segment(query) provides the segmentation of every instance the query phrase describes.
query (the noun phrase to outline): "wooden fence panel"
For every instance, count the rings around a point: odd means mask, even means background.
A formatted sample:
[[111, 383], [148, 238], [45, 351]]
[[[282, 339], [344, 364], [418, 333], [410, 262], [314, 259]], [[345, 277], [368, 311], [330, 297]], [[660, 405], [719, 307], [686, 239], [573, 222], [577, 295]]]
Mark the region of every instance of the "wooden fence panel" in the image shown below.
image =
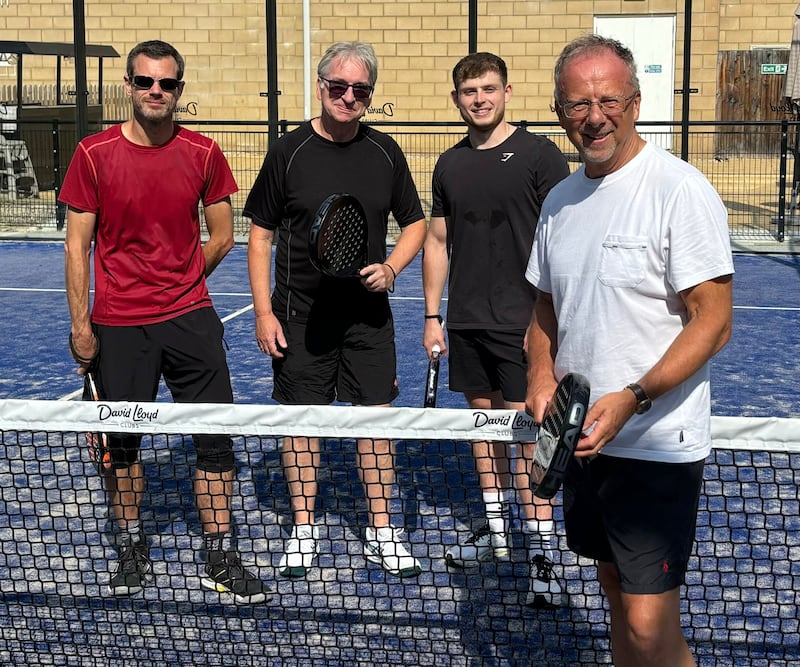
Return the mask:
[[[716, 120], [721, 121], [771, 121], [784, 119], [791, 112], [781, 97], [784, 75], [762, 72], [762, 65], [767, 65], [766, 70], [777, 69], [771, 66], [788, 63], [788, 49], [756, 49], [745, 51], [720, 51], [718, 55], [718, 81], [716, 103]], [[736, 155], [761, 155], [778, 154], [780, 147], [780, 134], [772, 132], [757, 131], [752, 127], [744, 126], [736, 128], [720, 128], [715, 138], [715, 154], [721, 157]]]

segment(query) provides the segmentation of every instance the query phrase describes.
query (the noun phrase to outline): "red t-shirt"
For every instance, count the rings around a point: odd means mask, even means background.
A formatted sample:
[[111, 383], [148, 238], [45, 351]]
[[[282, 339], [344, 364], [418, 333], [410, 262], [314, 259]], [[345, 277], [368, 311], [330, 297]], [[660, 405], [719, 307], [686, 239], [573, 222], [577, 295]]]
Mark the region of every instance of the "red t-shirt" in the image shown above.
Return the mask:
[[81, 140], [72, 159], [59, 195], [60, 201], [80, 211], [97, 214], [94, 258], [95, 288], [92, 316], [93, 323], [116, 326], [133, 326], [165, 321], [199, 308], [212, 305], [204, 276], [205, 264], [201, 243], [198, 204], [211, 205], [236, 192], [238, 188], [226, 159], [215, 141], [176, 125], [174, 136], [163, 146], [147, 147], [133, 144], [122, 135], [121, 124]]

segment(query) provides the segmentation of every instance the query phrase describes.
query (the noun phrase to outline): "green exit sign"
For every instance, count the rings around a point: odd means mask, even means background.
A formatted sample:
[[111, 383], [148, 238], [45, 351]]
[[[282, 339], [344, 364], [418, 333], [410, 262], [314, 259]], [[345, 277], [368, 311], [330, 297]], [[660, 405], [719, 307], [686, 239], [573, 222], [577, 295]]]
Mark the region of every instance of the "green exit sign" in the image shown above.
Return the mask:
[[787, 64], [761, 64], [761, 74], [786, 74], [787, 70]]

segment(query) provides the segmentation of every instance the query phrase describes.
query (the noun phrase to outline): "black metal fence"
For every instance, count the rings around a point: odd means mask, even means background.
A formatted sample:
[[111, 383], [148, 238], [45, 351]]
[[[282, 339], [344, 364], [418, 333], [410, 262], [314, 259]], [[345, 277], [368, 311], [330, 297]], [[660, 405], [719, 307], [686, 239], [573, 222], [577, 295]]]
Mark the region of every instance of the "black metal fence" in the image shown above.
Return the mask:
[[[800, 163], [798, 156], [798, 137], [800, 122], [786, 120], [781, 122], [741, 123], [690, 123], [688, 135], [678, 124], [662, 123], [641, 124], [638, 129], [646, 138], [679, 155], [685, 155], [687, 160], [705, 174], [721, 195], [728, 209], [731, 239], [744, 241], [783, 243], [800, 238], [800, 214], [797, 210]], [[51, 123], [25, 122], [0, 138], [0, 235], [8, 237], [63, 234], [65, 211], [57, 203], [57, 193], [76, 143], [75, 124], [55, 120]], [[225, 152], [241, 190], [234, 198], [237, 237], [246, 237], [250, 223], [240, 215], [245, 199], [262, 163], [267, 147], [267, 122], [230, 121], [184, 123], [189, 127], [214, 138]], [[397, 123], [375, 122], [375, 126], [393, 136], [404, 150], [421, 196], [426, 213], [430, 211], [430, 181], [435, 162], [439, 155], [463, 136], [464, 126], [460, 123]], [[541, 133], [552, 139], [568, 157], [573, 168], [579, 165], [578, 155], [557, 123], [521, 123], [528, 131]], [[298, 122], [282, 121], [280, 127], [282, 134], [296, 126]], [[757, 153], [746, 146], [769, 146], [765, 153]], [[762, 134], [762, 141], [743, 141], [758, 133]], [[91, 126], [89, 131], [98, 131], [106, 123]], [[681, 146], [681, 139], [688, 136], [688, 147]]]

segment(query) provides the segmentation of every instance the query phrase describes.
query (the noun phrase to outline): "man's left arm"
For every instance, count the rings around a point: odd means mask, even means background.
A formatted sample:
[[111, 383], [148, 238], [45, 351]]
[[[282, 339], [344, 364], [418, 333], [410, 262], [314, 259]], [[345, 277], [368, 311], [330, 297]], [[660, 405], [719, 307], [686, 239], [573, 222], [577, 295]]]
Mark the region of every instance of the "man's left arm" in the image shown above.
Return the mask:
[[203, 246], [203, 252], [205, 260], [205, 276], [208, 277], [232, 248], [234, 244], [233, 225], [233, 212], [230, 196], [216, 202], [203, 207], [209, 238]]
[[419, 252], [425, 239], [427, 227], [426, 220], [423, 218], [401, 228], [401, 233], [391, 253], [383, 263], [370, 265], [362, 269], [361, 275], [362, 281], [367, 289], [374, 292], [386, 291], [392, 289], [397, 276], [414, 258]]
[[[653, 401], [687, 380], [724, 347], [730, 338], [733, 314], [732, 299], [732, 275], [726, 275], [699, 284], [680, 293], [687, 310], [688, 322], [655, 365], [641, 378], [631, 378], [631, 382], [639, 384]], [[601, 397], [589, 410], [585, 424], [595, 426], [590, 434], [580, 441], [576, 454], [580, 456], [587, 456], [596, 454], [617, 435], [624, 425], [635, 413], [637, 401], [633, 392], [625, 388]]]

